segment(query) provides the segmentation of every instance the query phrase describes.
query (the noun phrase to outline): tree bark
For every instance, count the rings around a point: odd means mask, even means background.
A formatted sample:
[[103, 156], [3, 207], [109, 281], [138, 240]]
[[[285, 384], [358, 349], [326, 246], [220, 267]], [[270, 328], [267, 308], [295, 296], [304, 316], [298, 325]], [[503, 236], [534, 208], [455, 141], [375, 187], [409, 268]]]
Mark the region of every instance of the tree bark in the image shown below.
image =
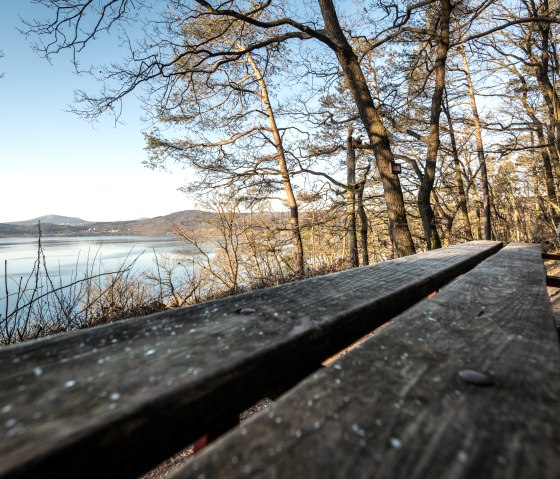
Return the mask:
[[533, 187], [534, 201], [534, 213], [535, 211], [534, 220], [534, 228], [532, 242], [536, 243], [540, 242], [542, 238], [542, 234], [541, 223], [543, 219], [543, 212], [541, 208], [541, 205], [539, 189], [539, 177], [536, 165], [532, 170]]
[[356, 179], [356, 159], [353, 141], [353, 126], [350, 122], [348, 128], [346, 145], [347, 161], [347, 186], [346, 190], [347, 202], [347, 231], [349, 244], [348, 253], [348, 259], [350, 267], [359, 267], [356, 221], [356, 193], [355, 189]]
[[382, 182], [389, 221], [389, 235], [398, 256], [405, 256], [415, 253], [415, 248], [408, 225], [401, 186], [398, 176], [392, 173], [392, 167], [393, 157], [387, 132], [377, 111], [365, 77], [361, 69], [358, 58], [346, 38], [340, 26], [334, 5], [332, 0], [318, 0], [324, 22], [326, 34], [334, 44], [334, 50], [357, 107], [360, 118], [365, 128], [376, 159], [377, 166]]
[[[548, 150], [548, 157], [557, 179], [560, 178], [560, 100], [549, 77], [550, 65], [550, 24], [537, 24], [531, 27], [529, 34], [525, 36], [525, 43], [523, 49], [528, 55], [527, 60], [533, 68], [533, 73], [544, 99], [548, 114], [548, 123], [546, 127], [546, 143]], [[548, 0], [543, 0], [542, 4], [538, 6], [532, 3], [527, 7], [529, 16], [538, 16], [537, 8], [544, 10], [544, 14], [549, 15]], [[522, 85], [524, 96], [524, 106], [532, 118], [535, 118], [528, 109], [526, 100], [527, 84], [522, 74], [514, 70]], [[536, 36], [537, 30], [540, 35], [540, 43], [538, 47], [541, 56], [533, 54], [533, 49], [538, 43]], [[534, 123], [541, 123], [537, 121], [533, 119]]]
[[438, 197], [437, 192], [434, 191], [433, 197], [434, 201], [434, 207], [442, 219], [444, 221], [440, 221], [441, 231], [442, 245], [449, 246], [449, 238], [450, 240], [455, 215], [447, 213], [441, 205]]
[[[553, 162], [557, 162], [560, 168], [560, 99], [549, 77], [550, 63], [550, 37], [551, 29], [549, 24], [537, 24], [541, 38], [540, 51], [541, 53], [540, 60], [535, 63], [536, 71], [536, 78], [546, 103], [548, 109], [549, 123], [547, 130], [548, 141], [550, 152], [550, 156]], [[549, 9], [548, 0], [543, 0], [542, 4], [545, 14], [549, 15]]]
[[449, 26], [452, 7], [450, 0], [440, 0], [439, 25], [439, 36], [437, 46], [436, 61], [434, 66], [435, 74], [435, 84], [430, 113], [430, 125], [425, 165], [425, 171], [422, 177], [418, 194], [418, 206], [428, 250], [432, 249], [441, 248], [441, 241], [437, 229], [435, 215], [431, 203], [431, 195], [435, 179], [436, 166], [440, 142], [440, 128], [439, 124], [445, 83], [446, 63], [449, 48], [450, 32]]
[[360, 234], [362, 253], [362, 266], [369, 265], [368, 238], [368, 220], [363, 201], [363, 196], [365, 185], [365, 178], [358, 186], [356, 190], [356, 197], [357, 207], [360, 219]]
[[[555, 227], [557, 226], [560, 220], [558, 203], [554, 175], [560, 177], [560, 163], [551, 161], [550, 154], [552, 150], [548, 147], [544, 132], [544, 127], [542, 123], [538, 118], [537, 113], [528, 100], [529, 87], [523, 75], [515, 68], [509, 68], [516, 75], [521, 86], [521, 100], [526, 112], [533, 124], [533, 128], [536, 134], [539, 146], [539, 150], [545, 174], [545, 182], [549, 204], [552, 205], [551, 214]], [[534, 136], [531, 132], [531, 146], [534, 147]]]
[[468, 88], [473, 119], [477, 149], [477, 154], [480, 166], [480, 170], [482, 185], [482, 197], [484, 220], [484, 240], [491, 240], [491, 219], [490, 198], [486, 160], [484, 150], [480, 120], [477, 107], [474, 89], [464, 46], [460, 47]]
[[547, 74], [544, 72], [537, 75], [538, 82], [548, 107], [548, 116], [549, 118], [546, 130], [546, 143], [548, 147], [548, 157], [558, 177], [560, 173], [560, 150], [558, 145], [559, 139], [556, 132], [560, 131], [560, 119], [557, 110], [560, 110], [560, 106]]
[[560, 219], [557, 194], [554, 182], [553, 169], [549, 154], [549, 150], [546, 146], [546, 140], [541, 125], [535, 125], [538, 142], [542, 146], [540, 150], [542, 162], [545, 174], [545, 182], [549, 204], [551, 205], [550, 211], [555, 227], [559, 226]]
[[303, 242], [301, 236], [298, 207], [296, 198], [293, 189], [282, 140], [276, 121], [275, 114], [271, 104], [269, 95], [266, 83], [258, 66], [250, 53], [246, 56], [253, 70], [261, 91], [261, 98], [265, 106], [277, 154], [278, 165], [290, 212], [290, 226], [292, 237], [292, 241], [295, 251], [295, 272], [298, 277], [303, 277], [305, 273]]
[[465, 232], [465, 236], [468, 241], [472, 241], [473, 239], [472, 229], [468, 211], [467, 197], [464, 185], [459, 157], [456, 140], [453, 124], [448, 105], [446, 104], [444, 108], [444, 111], [447, 117], [451, 145], [456, 179], [459, 196], [459, 202], [458, 206], [463, 218]]

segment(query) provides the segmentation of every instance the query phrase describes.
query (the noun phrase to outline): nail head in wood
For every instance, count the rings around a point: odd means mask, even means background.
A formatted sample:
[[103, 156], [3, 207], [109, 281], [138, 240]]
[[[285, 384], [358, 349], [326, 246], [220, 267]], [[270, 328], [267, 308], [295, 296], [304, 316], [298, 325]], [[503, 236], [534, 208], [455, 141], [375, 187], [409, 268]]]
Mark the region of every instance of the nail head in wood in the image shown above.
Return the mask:
[[494, 379], [488, 374], [484, 372], [479, 371], [470, 369], [466, 369], [459, 371], [458, 376], [465, 382], [473, 385], [486, 387], [494, 385]]

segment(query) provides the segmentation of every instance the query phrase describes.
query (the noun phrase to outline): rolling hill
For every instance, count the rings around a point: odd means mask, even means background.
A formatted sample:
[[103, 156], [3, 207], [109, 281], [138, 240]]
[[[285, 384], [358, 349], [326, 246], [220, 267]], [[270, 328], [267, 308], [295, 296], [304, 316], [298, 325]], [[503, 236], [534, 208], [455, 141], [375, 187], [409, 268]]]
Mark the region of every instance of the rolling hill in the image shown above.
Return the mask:
[[48, 215], [30, 220], [7, 223], [0, 223], [0, 237], [25, 236], [38, 236], [38, 230], [37, 223], [41, 220], [41, 228], [43, 236], [88, 236], [111, 235], [131, 235], [160, 236], [173, 234], [176, 226], [192, 229], [208, 229], [209, 225], [204, 222], [204, 218], [212, 215], [212, 213], [198, 210], [185, 210], [167, 215], [144, 219], [110, 222], [88, 222], [79, 218], [75, 218], [56, 215]]
[[8, 223], [12, 225], [27, 226], [33, 226], [37, 225], [39, 221], [43, 224], [47, 223], [57, 225], [83, 225], [91, 223], [87, 221], [80, 218], [74, 217], [70, 217], [50, 214], [35, 218], [27, 220]]

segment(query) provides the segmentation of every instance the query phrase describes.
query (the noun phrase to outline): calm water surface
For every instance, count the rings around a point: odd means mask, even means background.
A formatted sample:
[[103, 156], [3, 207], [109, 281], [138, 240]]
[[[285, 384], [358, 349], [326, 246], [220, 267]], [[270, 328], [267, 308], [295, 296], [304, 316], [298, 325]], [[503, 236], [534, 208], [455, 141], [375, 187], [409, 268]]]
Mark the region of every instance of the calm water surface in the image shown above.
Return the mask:
[[[60, 237], [42, 238], [41, 242], [43, 247], [48, 271], [55, 285], [66, 284], [77, 278], [81, 279], [87, 271], [97, 274], [107, 271], [116, 271], [125, 263], [136, 259], [135, 268], [138, 272], [155, 269], [154, 253], [167, 255], [173, 257], [191, 257], [195, 252], [187, 246], [185, 242], [174, 237], [116, 236], [101, 236], [97, 237]], [[2, 298], [6, 296], [6, 283], [10, 293], [15, 292], [22, 277], [24, 282], [32, 271], [37, 258], [38, 242], [37, 238], [0, 238], [0, 312], [6, 306]]]

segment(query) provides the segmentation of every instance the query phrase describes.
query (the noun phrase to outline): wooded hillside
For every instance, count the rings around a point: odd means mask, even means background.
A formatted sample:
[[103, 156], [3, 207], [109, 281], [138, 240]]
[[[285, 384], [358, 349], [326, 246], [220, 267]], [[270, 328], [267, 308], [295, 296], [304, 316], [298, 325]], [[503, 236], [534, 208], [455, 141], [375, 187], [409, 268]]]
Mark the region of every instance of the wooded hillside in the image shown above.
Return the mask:
[[[41, 231], [44, 236], [71, 236], [110, 235], [137, 235], [156, 236], [173, 235], [177, 227], [192, 229], [204, 229], [208, 224], [203, 220], [213, 214], [196, 210], [186, 210], [158, 217], [124, 221], [102, 222], [89, 222], [74, 225], [66, 224], [54, 224], [47, 221], [41, 221]], [[38, 224], [17, 224], [0, 223], [0, 236], [11, 236], [38, 237]]]

